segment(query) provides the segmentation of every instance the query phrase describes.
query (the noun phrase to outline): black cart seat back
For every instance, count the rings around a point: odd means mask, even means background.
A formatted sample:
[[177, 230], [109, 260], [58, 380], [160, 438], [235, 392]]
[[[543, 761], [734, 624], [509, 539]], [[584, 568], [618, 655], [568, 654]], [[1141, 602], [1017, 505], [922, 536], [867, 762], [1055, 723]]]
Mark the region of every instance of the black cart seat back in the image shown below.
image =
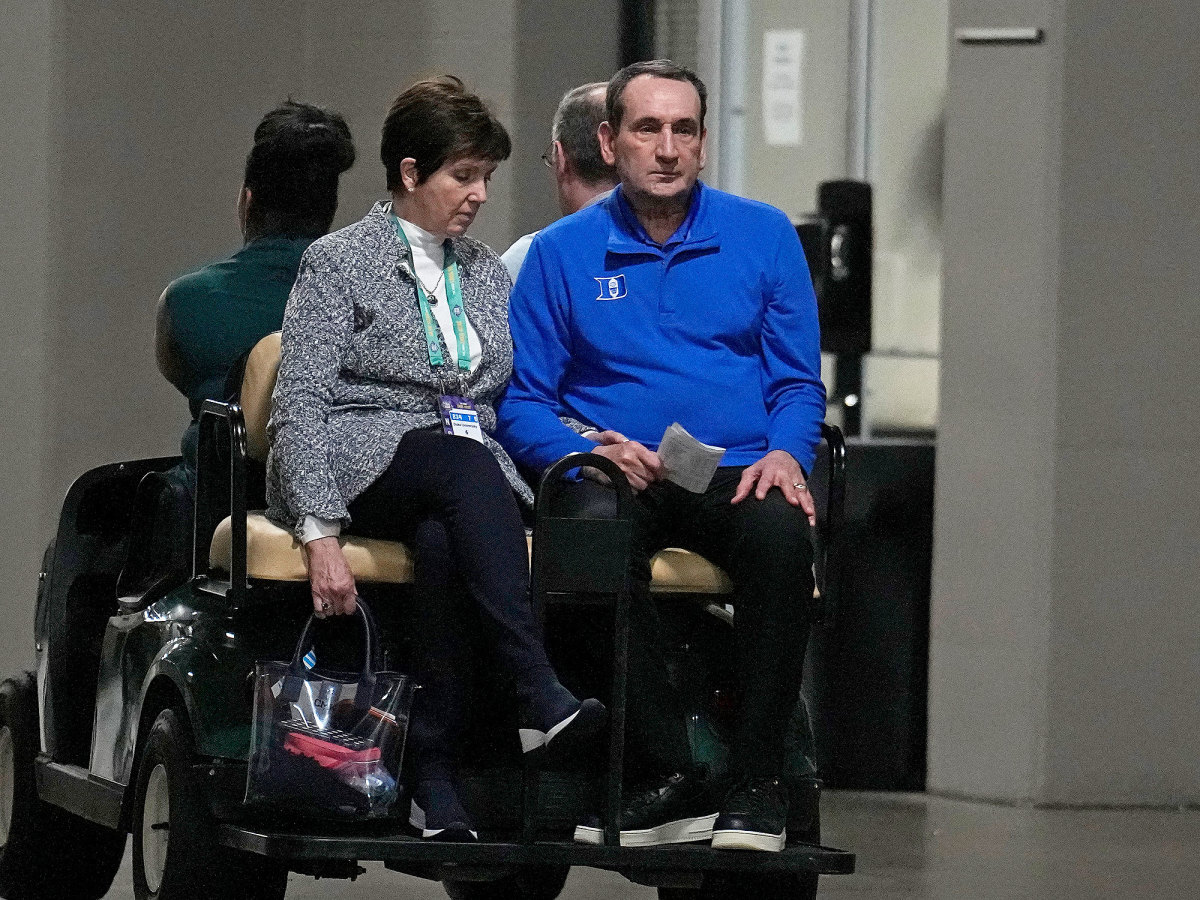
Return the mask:
[[137, 485], [148, 472], [165, 470], [178, 462], [178, 456], [107, 464], [86, 472], [74, 482], [66, 495], [55, 538], [45, 554], [39, 579], [34, 635], [40, 687], [44, 698], [42, 717], [45, 751], [61, 762], [87, 766], [89, 758], [100, 656], [107, 620], [118, 612], [117, 582], [128, 552]]

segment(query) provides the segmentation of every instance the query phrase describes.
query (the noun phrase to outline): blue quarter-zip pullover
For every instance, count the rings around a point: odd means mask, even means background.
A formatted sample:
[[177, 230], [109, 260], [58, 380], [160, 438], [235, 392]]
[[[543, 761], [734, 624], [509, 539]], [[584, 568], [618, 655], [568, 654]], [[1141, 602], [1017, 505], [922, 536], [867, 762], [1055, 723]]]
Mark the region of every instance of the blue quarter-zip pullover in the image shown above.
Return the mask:
[[562, 416], [602, 429], [612, 429], [655, 450], [666, 428], [676, 420], [701, 441], [727, 448], [722, 465], [750, 465], [774, 448], [789, 451], [807, 473], [811, 469], [825, 411], [825, 390], [821, 382], [817, 309], [808, 268], [795, 229], [781, 210], [697, 184], [685, 220], [667, 242], [659, 246], [648, 237], [621, 191], [540, 231], [533, 241], [510, 300], [510, 324], [515, 348], [513, 380], [498, 408], [498, 439], [521, 463], [541, 469], [569, 452], [590, 450], [595, 445], [562, 423]]

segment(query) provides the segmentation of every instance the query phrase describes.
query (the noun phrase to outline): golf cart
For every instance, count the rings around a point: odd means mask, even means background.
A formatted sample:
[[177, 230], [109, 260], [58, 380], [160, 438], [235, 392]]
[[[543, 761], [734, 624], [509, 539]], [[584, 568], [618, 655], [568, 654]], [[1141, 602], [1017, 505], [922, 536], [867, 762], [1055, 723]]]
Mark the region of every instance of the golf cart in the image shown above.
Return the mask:
[[[611, 611], [614, 631], [608, 760], [600, 771], [531, 766], [521, 755], [513, 711], [496, 685], [481, 676], [476, 692], [497, 701], [478, 703], [463, 760], [464, 800], [481, 831], [478, 844], [437, 843], [412, 836], [403, 802], [387, 817], [365, 821], [322, 821], [265, 811], [245, 804], [256, 659], [289, 660], [312, 611], [304, 561], [295, 539], [252, 508], [261, 505], [266, 422], [280, 354], [278, 333], [261, 341], [247, 361], [239, 402], [206, 402], [202, 412], [192, 574], [186, 581], [124, 596], [117, 585], [135, 530], [134, 499], [139, 481], [178, 462], [168, 457], [108, 464], [87, 472], [72, 485], [39, 576], [35, 630], [36, 669], [0, 684], [0, 896], [91, 900], [107, 894], [132, 833], [134, 893], [141, 900], [207, 897], [282, 898], [290, 871], [320, 877], [357, 878], [363, 861], [381, 861], [391, 869], [442, 881], [450, 898], [548, 900], [558, 896], [572, 865], [612, 869], [668, 898], [714, 897], [807, 898], [815, 895], [818, 876], [853, 872], [853, 854], [820, 846], [819, 780], [803, 701], [793, 721], [786, 779], [791, 801], [787, 847], [778, 853], [728, 852], [693, 843], [645, 848], [619, 846], [628, 594], [629, 489], [618, 469], [597, 455], [569, 458], [548, 471], [531, 539], [533, 591], [538, 610], [584, 601]], [[729, 728], [731, 585], [724, 573], [695, 554], [668, 549], [654, 559], [652, 587], [662, 612], [669, 668], [687, 705], [696, 759], [719, 771]], [[347, 536], [341, 539], [358, 584], [378, 616], [388, 663], [401, 670], [412, 651], [404, 611], [412, 579], [412, 558], [399, 543]], [[844, 448], [839, 431], [829, 427], [811, 483], [822, 513], [815, 534], [820, 605], [829, 611], [836, 596], [836, 534], [842, 507]], [[549, 499], [556, 479], [586, 463], [608, 473], [618, 500], [613, 519], [558, 518]], [[323, 658], [346, 654], [353, 669], [358, 624], [346, 619], [324, 623]], [[607, 812], [603, 845], [573, 843], [574, 824], [596, 809]]]

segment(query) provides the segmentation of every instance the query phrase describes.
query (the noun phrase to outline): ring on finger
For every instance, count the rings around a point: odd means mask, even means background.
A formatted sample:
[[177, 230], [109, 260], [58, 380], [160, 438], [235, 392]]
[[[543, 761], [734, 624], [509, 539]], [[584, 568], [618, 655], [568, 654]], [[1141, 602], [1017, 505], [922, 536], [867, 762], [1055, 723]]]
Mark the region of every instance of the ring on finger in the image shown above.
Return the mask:
[[793, 482], [793, 487], [801, 491], [807, 491], [807, 485], [802, 482]]

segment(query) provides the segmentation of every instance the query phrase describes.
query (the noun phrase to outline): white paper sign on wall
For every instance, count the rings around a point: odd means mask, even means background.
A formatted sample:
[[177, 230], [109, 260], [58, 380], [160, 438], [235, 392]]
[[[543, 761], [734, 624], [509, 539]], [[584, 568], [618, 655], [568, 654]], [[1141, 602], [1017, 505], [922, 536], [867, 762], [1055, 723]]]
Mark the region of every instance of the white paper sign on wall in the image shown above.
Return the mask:
[[804, 34], [803, 30], [769, 30], [764, 33], [762, 83], [763, 123], [765, 142], [771, 146], [799, 146], [803, 140], [803, 68]]

